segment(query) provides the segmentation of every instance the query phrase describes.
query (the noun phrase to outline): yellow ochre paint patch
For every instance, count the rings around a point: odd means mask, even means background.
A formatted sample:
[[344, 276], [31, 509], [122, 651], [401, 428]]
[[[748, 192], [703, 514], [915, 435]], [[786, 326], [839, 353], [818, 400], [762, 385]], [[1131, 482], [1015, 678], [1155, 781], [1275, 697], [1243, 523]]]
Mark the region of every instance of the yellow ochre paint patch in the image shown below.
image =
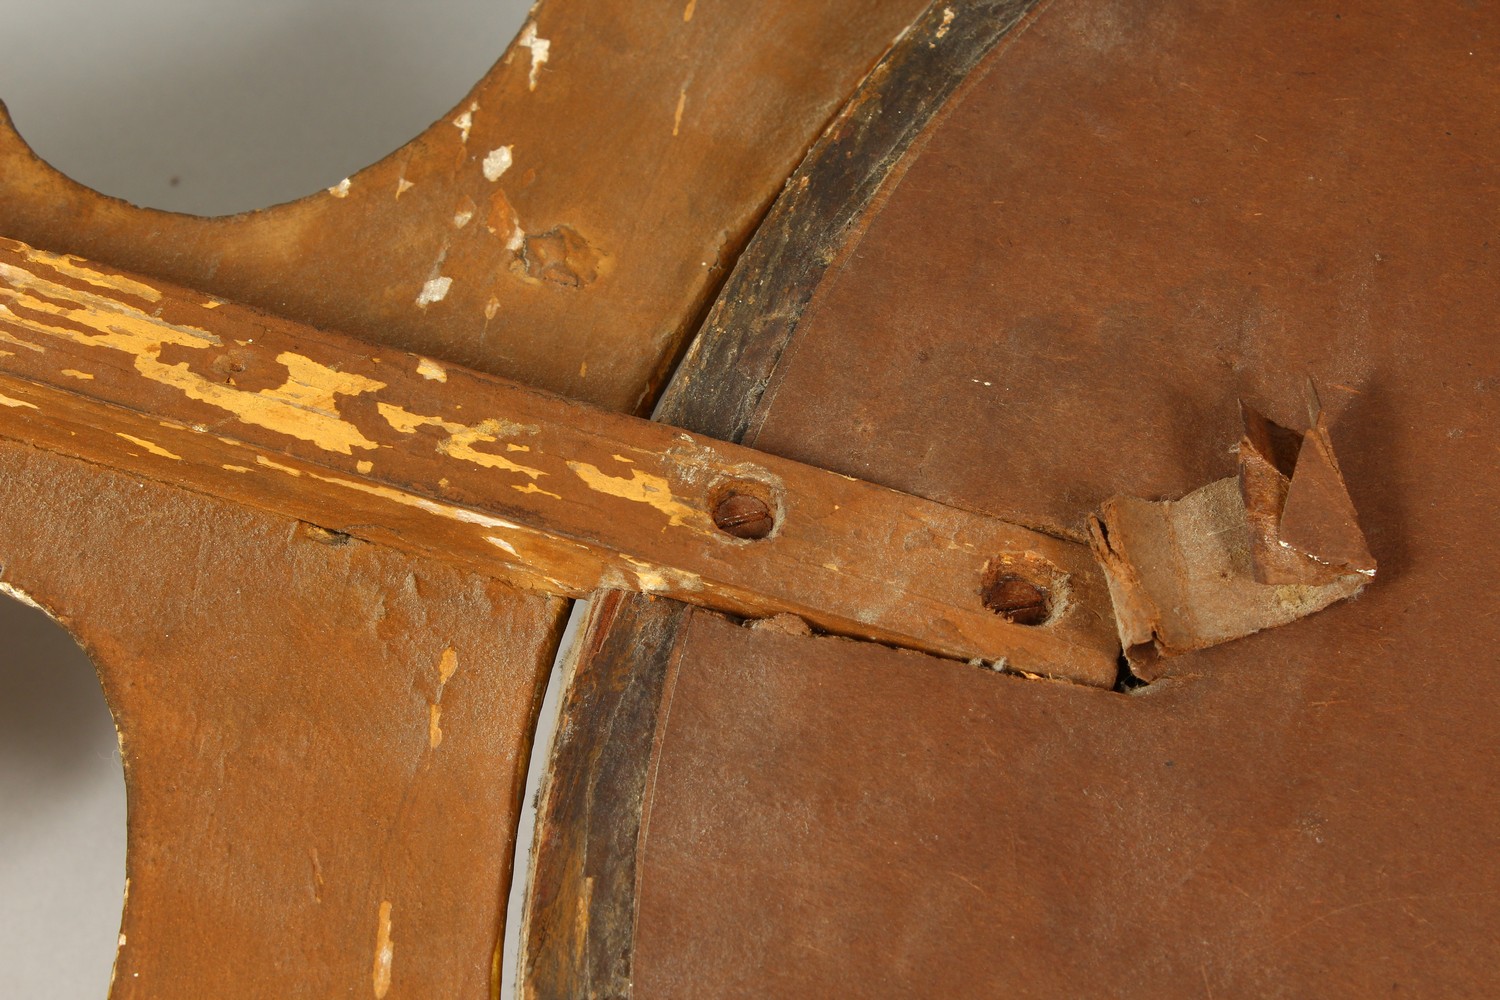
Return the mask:
[[571, 461], [566, 464], [589, 488], [597, 492], [634, 502], [646, 504], [668, 516], [668, 526], [678, 526], [691, 523], [701, 525], [706, 518], [703, 512], [683, 502], [674, 495], [669, 482], [664, 478], [646, 473], [639, 469], [630, 469], [631, 479], [609, 476], [592, 464]]
[[117, 431], [116, 436], [145, 450], [151, 454], [157, 456], [180, 461], [182, 457], [150, 441]]
[[288, 474], [294, 477], [300, 477], [302, 473], [298, 469], [281, 464], [264, 456], [256, 456], [256, 461], [258, 465]]
[[21, 251], [21, 255], [27, 262], [44, 266], [58, 273], [98, 287], [122, 293], [154, 303], [161, 300], [162, 294], [159, 290], [143, 283], [117, 275], [106, 274], [85, 266], [83, 258], [70, 255], [62, 255], [26, 248]]
[[306, 441], [324, 450], [349, 455], [354, 447], [373, 450], [378, 446], [338, 414], [334, 397], [357, 395], [385, 388], [385, 384], [356, 374], [340, 372], [298, 354], [284, 352], [275, 359], [289, 370], [284, 385], [251, 392], [209, 380], [189, 370], [187, 362], [167, 366], [159, 360], [160, 353], [167, 344], [201, 351], [220, 344], [219, 338], [206, 330], [167, 323], [116, 301], [38, 278], [21, 269], [0, 263], [0, 301], [9, 300], [32, 312], [76, 323], [92, 333], [48, 324], [31, 317], [14, 317], [17, 324], [29, 330], [86, 347], [118, 350], [132, 356], [135, 370], [146, 379], [178, 389], [187, 397], [229, 412], [244, 422]]
[[377, 937], [373, 971], [373, 989], [376, 1000], [383, 1000], [390, 988], [392, 972], [394, 945], [392, 934], [392, 905], [390, 901], [382, 901], [379, 907]]
[[458, 659], [456, 651], [448, 647], [441, 656], [439, 664], [439, 692], [451, 680], [458, 668]]
[[449, 437], [438, 445], [439, 452], [461, 461], [466, 461], [480, 466], [523, 474], [533, 479], [546, 475], [545, 471], [522, 465], [502, 456], [475, 450], [474, 445], [481, 443], [497, 443], [502, 435], [534, 432], [535, 428], [496, 419], [486, 420], [472, 426], [446, 421], [441, 418], [414, 414], [401, 407], [381, 402], [376, 407], [383, 418], [399, 433], [412, 434], [425, 425], [442, 429]]
[[459, 663], [456, 651], [452, 647], [445, 649], [440, 658], [438, 666], [438, 684], [433, 700], [429, 705], [428, 733], [430, 749], [436, 750], [443, 741], [444, 735], [441, 726], [441, 701], [447, 684], [457, 671]]
[[533, 482], [529, 482], [524, 485], [511, 485], [513, 489], [526, 494], [539, 494], [562, 501], [564, 498], [559, 494], [550, 492], [539, 487]]
[[[321, 475], [311, 471], [307, 474], [315, 480], [343, 487], [457, 521], [487, 528], [500, 528], [510, 530], [518, 530], [520, 526], [508, 521], [453, 506], [442, 504], [387, 487], [356, 480]], [[256, 462], [300, 476], [300, 471], [282, 466], [258, 456]]]

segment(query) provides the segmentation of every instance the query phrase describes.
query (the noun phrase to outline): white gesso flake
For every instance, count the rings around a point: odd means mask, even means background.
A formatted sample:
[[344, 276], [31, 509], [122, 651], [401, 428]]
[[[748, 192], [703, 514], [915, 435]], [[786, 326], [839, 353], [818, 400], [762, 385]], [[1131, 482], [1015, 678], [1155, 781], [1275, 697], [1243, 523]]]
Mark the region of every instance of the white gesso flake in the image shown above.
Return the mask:
[[512, 152], [513, 146], [501, 146], [487, 154], [482, 165], [484, 175], [487, 180], [495, 183], [510, 168], [513, 162]]
[[430, 305], [441, 301], [447, 296], [453, 283], [453, 278], [444, 276], [439, 276], [426, 282], [416, 300], [416, 305], [420, 308], [425, 308]]

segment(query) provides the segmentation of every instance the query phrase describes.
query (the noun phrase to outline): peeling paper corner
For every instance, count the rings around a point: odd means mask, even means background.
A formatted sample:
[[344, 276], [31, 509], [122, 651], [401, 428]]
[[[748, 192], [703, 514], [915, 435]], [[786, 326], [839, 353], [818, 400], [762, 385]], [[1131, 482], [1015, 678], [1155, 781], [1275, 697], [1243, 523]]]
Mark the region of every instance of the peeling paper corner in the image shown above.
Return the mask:
[[1326, 584], [1352, 572], [1373, 578], [1376, 566], [1359, 527], [1354, 507], [1333, 451], [1326, 420], [1314, 389], [1309, 385], [1309, 430], [1301, 435], [1280, 426], [1241, 403], [1245, 434], [1239, 445], [1239, 484], [1252, 535], [1252, 556], [1256, 580], [1269, 584]]
[[1242, 405], [1245, 433], [1239, 446], [1239, 474], [1210, 484], [1177, 500], [1155, 502], [1126, 497], [1112, 497], [1089, 522], [1091, 546], [1105, 573], [1122, 643], [1131, 668], [1141, 680], [1152, 681], [1165, 672], [1163, 658], [1222, 643], [1303, 618], [1360, 592], [1375, 575], [1375, 568], [1334, 454], [1326, 420], [1313, 392], [1308, 431], [1292, 432]]

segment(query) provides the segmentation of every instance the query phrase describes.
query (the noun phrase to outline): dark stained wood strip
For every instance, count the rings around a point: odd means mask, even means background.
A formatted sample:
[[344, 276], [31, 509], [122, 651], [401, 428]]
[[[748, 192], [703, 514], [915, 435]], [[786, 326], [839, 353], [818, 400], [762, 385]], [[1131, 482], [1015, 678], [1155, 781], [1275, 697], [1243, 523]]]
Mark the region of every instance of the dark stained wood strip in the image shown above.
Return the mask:
[[523, 934], [524, 997], [628, 997], [631, 983], [631, 959], [637, 876], [636, 844], [640, 838], [652, 753], [667, 673], [681, 652], [679, 635], [691, 609], [677, 602], [610, 591], [597, 597], [569, 670], [563, 716], [538, 810], [537, 838]]
[[[789, 612], [831, 632], [1095, 684], [1112, 682], [1117, 645], [1103, 578], [1086, 546], [621, 414], [613, 414], [418, 356], [378, 350], [212, 298], [10, 242], [0, 242], [0, 434], [450, 562], [530, 590], [575, 597], [602, 587], [645, 591], [755, 618]], [[1050, 606], [1034, 626], [996, 613], [984, 603], [986, 585], [1013, 576], [1045, 591]], [[725, 520], [730, 496], [764, 512], [760, 520]]]

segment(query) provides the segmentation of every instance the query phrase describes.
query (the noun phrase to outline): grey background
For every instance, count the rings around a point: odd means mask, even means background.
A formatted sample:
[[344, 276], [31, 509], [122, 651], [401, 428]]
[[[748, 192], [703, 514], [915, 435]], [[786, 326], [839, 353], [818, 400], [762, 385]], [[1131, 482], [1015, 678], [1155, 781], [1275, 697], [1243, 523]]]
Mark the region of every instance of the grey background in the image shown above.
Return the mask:
[[[399, 147], [449, 111], [496, 60], [523, 23], [528, 4], [515, 0], [262, 0], [254, 4], [187, 0], [0, 0], [0, 92], [21, 133], [45, 160], [91, 187], [142, 205], [200, 214], [226, 214], [288, 201], [328, 186]], [[89, 661], [47, 616], [0, 595], [0, 999], [105, 997], [118, 930], [124, 863], [125, 795], [114, 730]]]

